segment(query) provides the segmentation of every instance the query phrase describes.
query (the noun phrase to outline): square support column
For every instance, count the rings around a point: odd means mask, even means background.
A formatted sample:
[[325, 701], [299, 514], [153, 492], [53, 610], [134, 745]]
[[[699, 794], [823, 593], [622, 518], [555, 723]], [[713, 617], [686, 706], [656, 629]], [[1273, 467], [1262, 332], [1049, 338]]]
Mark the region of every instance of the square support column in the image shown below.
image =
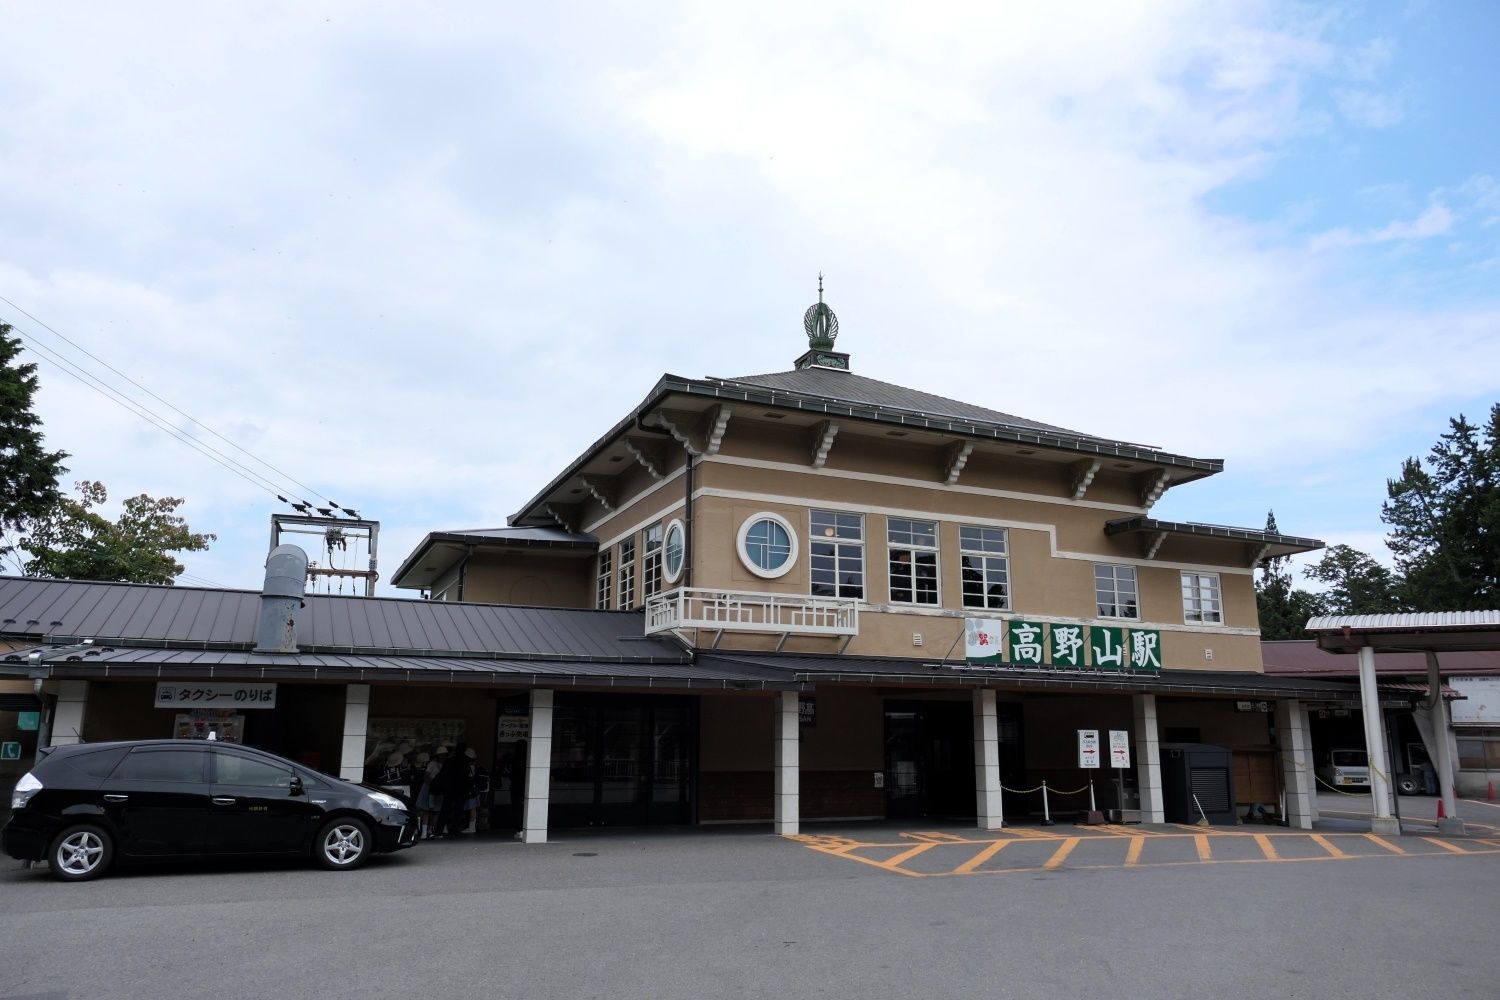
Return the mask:
[[974, 748], [976, 783], [976, 812], [979, 829], [998, 830], [1003, 827], [1003, 812], [999, 763], [996, 693], [993, 689], [976, 689], [973, 693], [974, 721]]
[[774, 831], [777, 835], [793, 836], [799, 833], [799, 787], [800, 741], [799, 697], [796, 691], [783, 691], [778, 694], [775, 711]]
[[1390, 770], [1386, 753], [1386, 729], [1377, 686], [1373, 648], [1367, 645], [1360, 648], [1358, 653], [1360, 692], [1370, 778], [1373, 814], [1371, 822], [1371, 833], [1397, 835], [1402, 832], [1399, 821], [1392, 816]]
[[[1308, 816], [1315, 825], [1319, 820], [1317, 780], [1315, 770], [1309, 780], [1310, 793], [1308, 807]], [[1302, 713], [1303, 719], [1303, 730], [1306, 735], [1310, 756], [1312, 751], [1311, 736], [1312, 727], [1310, 710], [1304, 708]]]
[[546, 843], [548, 832], [548, 806], [550, 790], [550, 768], [552, 753], [552, 732], [554, 693], [551, 689], [532, 689], [530, 703], [530, 723], [528, 745], [523, 824], [521, 834], [522, 842], [530, 844]]
[[61, 680], [49, 735], [49, 746], [75, 745], [81, 742], [90, 684], [84, 680]]
[[1465, 832], [1464, 821], [1457, 815], [1447, 708], [1441, 692], [1442, 686], [1439, 661], [1435, 652], [1427, 651], [1426, 656], [1428, 675], [1430, 709], [1429, 714], [1436, 758], [1433, 762], [1438, 775], [1439, 789], [1445, 817], [1437, 821], [1437, 829], [1439, 833], [1462, 836]]
[[1300, 829], [1313, 829], [1313, 764], [1307, 730], [1305, 728], [1305, 714], [1298, 699], [1282, 699], [1277, 702], [1276, 717], [1285, 799], [1285, 819], [1289, 827]]
[[365, 753], [367, 742], [370, 695], [370, 684], [348, 684], [346, 688], [346, 701], [339, 775], [343, 780], [358, 782], [363, 780], [365, 767]]
[[1136, 764], [1140, 802], [1141, 821], [1147, 823], [1165, 823], [1165, 816], [1162, 789], [1157, 714], [1155, 696], [1150, 694], [1133, 695]]

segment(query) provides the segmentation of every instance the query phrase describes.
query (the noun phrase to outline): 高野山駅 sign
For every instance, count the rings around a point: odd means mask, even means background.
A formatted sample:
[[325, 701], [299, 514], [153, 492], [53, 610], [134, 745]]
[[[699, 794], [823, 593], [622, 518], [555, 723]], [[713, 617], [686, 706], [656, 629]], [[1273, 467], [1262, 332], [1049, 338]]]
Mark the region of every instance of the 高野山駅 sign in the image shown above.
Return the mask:
[[1045, 623], [1018, 618], [1004, 619], [968, 618], [965, 622], [965, 660], [972, 665], [1143, 672], [1154, 673], [1162, 669], [1159, 630], [1069, 623]]

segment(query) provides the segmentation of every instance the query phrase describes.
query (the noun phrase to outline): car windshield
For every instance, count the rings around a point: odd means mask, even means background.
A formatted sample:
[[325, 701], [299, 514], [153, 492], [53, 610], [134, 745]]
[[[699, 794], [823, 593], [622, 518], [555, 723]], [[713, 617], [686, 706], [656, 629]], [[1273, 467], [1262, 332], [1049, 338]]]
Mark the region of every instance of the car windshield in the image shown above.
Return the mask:
[[1367, 767], [1367, 756], [1364, 750], [1334, 750], [1332, 754], [1332, 761], [1335, 766], [1354, 767]]

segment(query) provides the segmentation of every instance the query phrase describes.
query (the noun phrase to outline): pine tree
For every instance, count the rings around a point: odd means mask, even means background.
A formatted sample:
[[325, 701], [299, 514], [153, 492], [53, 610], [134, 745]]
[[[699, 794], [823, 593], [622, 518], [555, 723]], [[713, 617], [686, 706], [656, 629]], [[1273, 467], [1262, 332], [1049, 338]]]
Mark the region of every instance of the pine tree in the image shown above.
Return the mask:
[[[1294, 587], [1289, 567], [1289, 555], [1264, 559], [1255, 582], [1259, 624], [1263, 641], [1306, 638], [1305, 625], [1310, 618], [1323, 612], [1318, 595]], [[1269, 533], [1279, 533], [1273, 511], [1269, 511], [1265, 530]]]
[[12, 327], [0, 322], [0, 558], [16, 551], [12, 538], [32, 523], [55, 510], [61, 499], [57, 481], [67, 470], [61, 463], [68, 456], [62, 452], [50, 452], [45, 449], [39, 419], [33, 411], [33, 403], [38, 384], [35, 363], [17, 363], [22, 348], [20, 339], [11, 335]]
[[1462, 414], [1449, 421], [1449, 430], [1440, 437], [1424, 463], [1414, 458], [1407, 459], [1398, 478], [1387, 482], [1388, 501], [1382, 506], [1382, 519], [1392, 528], [1387, 540], [1404, 580], [1402, 595], [1407, 605], [1420, 610], [1478, 610], [1500, 606], [1500, 405], [1494, 404], [1483, 429], [1469, 423]]

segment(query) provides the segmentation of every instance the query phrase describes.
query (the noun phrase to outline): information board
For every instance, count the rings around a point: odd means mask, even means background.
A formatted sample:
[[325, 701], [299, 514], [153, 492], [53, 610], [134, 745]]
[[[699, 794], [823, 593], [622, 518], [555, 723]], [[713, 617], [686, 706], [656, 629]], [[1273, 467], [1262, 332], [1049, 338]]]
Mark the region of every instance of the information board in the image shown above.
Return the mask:
[[1101, 766], [1100, 759], [1099, 734], [1097, 730], [1078, 730], [1079, 767], [1086, 769], [1097, 769]]

